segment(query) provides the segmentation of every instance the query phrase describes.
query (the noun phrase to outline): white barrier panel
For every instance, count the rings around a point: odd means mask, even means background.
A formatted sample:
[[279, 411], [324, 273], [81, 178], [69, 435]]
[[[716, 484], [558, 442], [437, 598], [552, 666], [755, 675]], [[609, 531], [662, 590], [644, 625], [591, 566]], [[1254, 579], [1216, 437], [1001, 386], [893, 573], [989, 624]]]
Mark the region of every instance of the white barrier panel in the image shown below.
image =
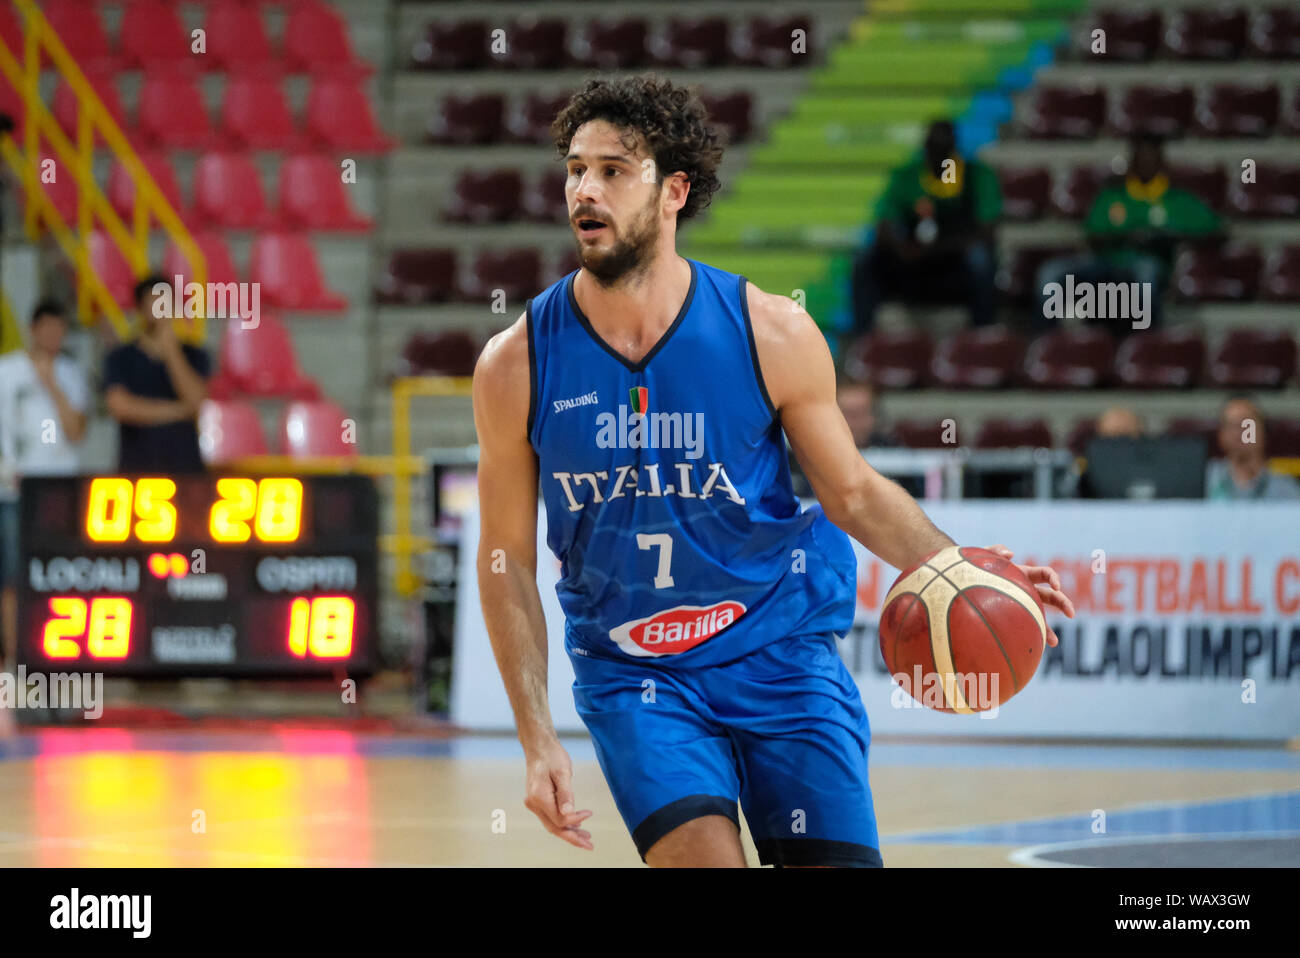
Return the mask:
[[[1048, 616], [1062, 640], [1058, 649], [1048, 649], [1033, 681], [1001, 709], [983, 716], [949, 715], [920, 707], [893, 685], [881, 660], [876, 629], [879, 607], [898, 572], [859, 547], [858, 621], [839, 647], [862, 692], [874, 732], [985, 736], [1069, 736], [1267, 740], [1300, 736], [1300, 505], [1260, 503], [929, 502], [927, 514], [956, 541], [968, 545], [1004, 544], [1016, 551], [1016, 562], [1055, 565], [1079, 610], [1076, 619]], [[478, 524], [475, 515], [467, 520], [462, 544], [452, 702], [452, 719], [467, 727], [488, 730], [513, 729], [513, 721], [480, 614], [474, 564]], [[572, 669], [562, 648], [563, 621], [554, 592], [559, 567], [544, 544], [544, 519], [539, 520], [539, 585], [550, 638], [550, 692], [553, 717], [559, 731], [582, 729], [571, 700]]]

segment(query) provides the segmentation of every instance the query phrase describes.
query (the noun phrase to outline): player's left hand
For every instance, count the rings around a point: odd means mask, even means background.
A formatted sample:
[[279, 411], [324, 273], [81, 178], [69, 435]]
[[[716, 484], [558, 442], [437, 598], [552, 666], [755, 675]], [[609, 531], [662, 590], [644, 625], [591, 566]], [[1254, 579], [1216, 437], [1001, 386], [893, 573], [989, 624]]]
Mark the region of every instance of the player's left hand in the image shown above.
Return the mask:
[[[1058, 610], [1070, 618], [1074, 618], [1075, 610], [1072, 601], [1062, 590], [1059, 574], [1049, 566], [1034, 566], [1016, 565], [1034, 585], [1044, 606], [1049, 606]], [[1001, 544], [988, 547], [988, 551], [992, 552], [1007, 560], [1013, 560], [1013, 552]], [[1059, 639], [1049, 625], [1047, 629], [1046, 641], [1049, 646], [1057, 646]]]

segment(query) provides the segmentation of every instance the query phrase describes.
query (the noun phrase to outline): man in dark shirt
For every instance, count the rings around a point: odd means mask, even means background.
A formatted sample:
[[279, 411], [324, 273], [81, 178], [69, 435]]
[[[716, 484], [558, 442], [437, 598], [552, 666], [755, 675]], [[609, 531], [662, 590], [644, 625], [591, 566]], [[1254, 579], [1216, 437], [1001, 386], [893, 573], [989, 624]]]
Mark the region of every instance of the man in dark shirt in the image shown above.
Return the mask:
[[139, 334], [135, 341], [115, 348], [106, 359], [105, 394], [107, 410], [120, 424], [119, 471], [125, 473], [154, 472], [191, 472], [203, 470], [195, 419], [207, 393], [206, 380], [210, 373], [210, 361], [205, 349], [179, 343], [173, 325], [173, 319], [155, 288], [168, 285], [159, 277], [148, 277], [135, 286]]

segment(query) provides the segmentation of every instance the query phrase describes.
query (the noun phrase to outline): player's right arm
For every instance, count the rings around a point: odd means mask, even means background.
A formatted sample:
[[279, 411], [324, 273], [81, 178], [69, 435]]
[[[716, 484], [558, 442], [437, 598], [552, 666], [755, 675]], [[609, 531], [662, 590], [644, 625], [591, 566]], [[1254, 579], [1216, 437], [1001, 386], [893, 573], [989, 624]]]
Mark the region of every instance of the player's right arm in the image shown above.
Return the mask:
[[536, 523], [538, 503], [538, 469], [536, 456], [526, 432], [531, 393], [526, 320], [522, 318], [489, 341], [476, 365], [473, 382], [473, 411], [479, 447], [478, 482], [480, 525], [477, 572], [482, 609], [496, 660], [512, 707], [527, 763], [526, 804], [550, 832], [577, 846], [592, 849], [589, 833], [577, 827], [591, 812], [574, 810], [571, 762], [557, 736], [551, 720], [547, 690], [548, 641], [536, 578]]

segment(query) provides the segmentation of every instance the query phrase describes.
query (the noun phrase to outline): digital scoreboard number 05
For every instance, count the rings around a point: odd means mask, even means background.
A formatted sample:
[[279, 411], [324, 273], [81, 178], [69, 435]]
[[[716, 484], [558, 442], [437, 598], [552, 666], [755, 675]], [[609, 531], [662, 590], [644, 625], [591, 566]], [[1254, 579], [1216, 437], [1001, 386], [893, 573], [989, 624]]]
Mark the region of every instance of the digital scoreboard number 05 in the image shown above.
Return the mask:
[[274, 476], [152, 475], [25, 479], [21, 490], [19, 656], [29, 671], [91, 669], [121, 676], [252, 676], [365, 675], [373, 669], [377, 602], [378, 499], [372, 479], [359, 476]]

